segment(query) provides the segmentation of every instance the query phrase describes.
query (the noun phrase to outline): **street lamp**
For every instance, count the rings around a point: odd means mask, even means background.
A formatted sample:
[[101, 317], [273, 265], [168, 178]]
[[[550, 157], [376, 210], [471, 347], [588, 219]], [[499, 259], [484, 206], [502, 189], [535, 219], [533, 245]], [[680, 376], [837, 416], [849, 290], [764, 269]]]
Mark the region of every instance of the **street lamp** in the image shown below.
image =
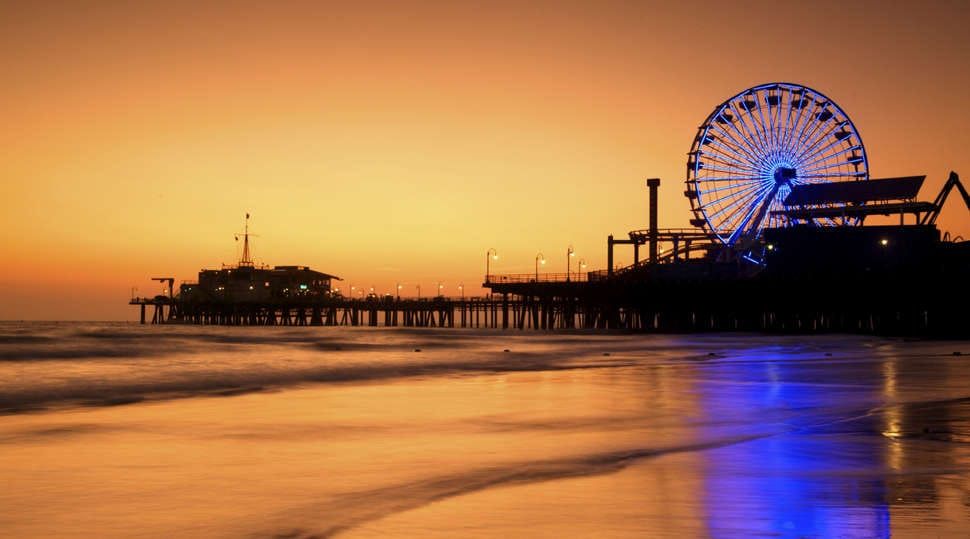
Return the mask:
[[400, 299], [400, 292], [402, 288], [402, 285], [399, 283], [396, 285], [397, 297], [398, 302]]
[[439, 297], [442, 296], [442, 292], [444, 285], [440, 282], [438, 282], [438, 285], [437, 290], [438, 290], [437, 294]]
[[546, 261], [543, 254], [540, 252], [536, 254], [535, 265], [535, 282], [538, 282], [539, 278], [539, 274], [538, 269], [540, 263], [544, 265]]
[[574, 255], [574, 249], [572, 245], [569, 245], [567, 249], [567, 282], [570, 278], [570, 265], [571, 259]]
[[355, 293], [356, 287], [352, 286], [350, 288], [350, 293], [349, 297], [352, 301], [354, 299], [354, 295]]
[[579, 269], [578, 267], [577, 280], [582, 280], [581, 275], [582, 271], [587, 267], [586, 260], [581, 258], [578, 263]]
[[490, 278], [489, 275], [490, 271], [489, 267], [490, 263], [490, 260], [497, 260], [498, 256], [497, 255], [497, 251], [493, 248], [489, 248], [486, 253], [486, 277], [485, 282], [488, 283]]
[[458, 285], [459, 293], [460, 291], [460, 296], [462, 300], [464, 299], [463, 290], [463, 283], [462, 283]]
[[417, 286], [416, 284], [417, 294], [417, 298], [420, 299], [421, 297], [421, 288], [419, 284]]

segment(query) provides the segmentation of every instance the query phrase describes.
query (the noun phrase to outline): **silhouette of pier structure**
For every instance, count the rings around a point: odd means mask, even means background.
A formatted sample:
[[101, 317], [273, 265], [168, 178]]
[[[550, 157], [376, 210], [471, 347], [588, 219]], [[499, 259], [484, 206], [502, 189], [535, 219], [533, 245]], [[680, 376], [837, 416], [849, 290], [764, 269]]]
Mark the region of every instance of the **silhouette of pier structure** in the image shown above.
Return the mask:
[[[718, 105], [701, 124], [688, 153], [684, 195], [692, 207], [691, 228], [661, 229], [658, 225], [658, 177], [646, 180], [649, 195], [648, 228], [630, 231], [626, 238], [607, 237], [607, 269], [553, 274], [536, 272], [531, 274], [491, 275], [488, 265], [495, 251], [486, 251], [485, 297], [413, 300], [391, 297], [345, 298], [330, 288], [336, 276], [298, 266], [258, 266], [251, 261], [247, 213], [242, 258], [236, 265], [201, 271], [197, 283], [183, 283], [175, 295], [172, 278], [155, 278], [168, 284], [168, 294], [130, 300], [141, 308], [141, 323], [146, 323], [148, 309], [152, 309], [151, 323], [178, 323], [284, 326], [378, 326], [549, 329], [593, 328], [632, 331], [833, 331], [970, 337], [970, 241], [940, 233], [934, 222], [955, 188], [970, 211], [970, 196], [953, 171], [933, 202], [916, 200], [926, 176], [870, 179], [865, 148], [849, 117], [830, 99], [809, 87], [778, 82], [748, 88]], [[614, 266], [614, 248], [632, 245], [634, 263], [622, 269]], [[898, 224], [865, 225], [866, 218], [898, 216]]]
[[[799, 222], [765, 231], [762, 244], [764, 259], [756, 264], [715, 241], [702, 230], [656, 228], [631, 231], [626, 239], [607, 238], [608, 261], [617, 245], [632, 245], [635, 263], [627, 267], [583, 272], [486, 275], [483, 286], [492, 292], [486, 297], [397, 298], [389, 295], [350, 299], [331, 292], [330, 282], [337, 277], [300, 266], [259, 267], [244, 258], [238, 265], [201, 271], [198, 283], [183, 283], [177, 296], [173, 290], [174, 277], [153, 278], [168, 285], [168, 295], [131, 299], [131, 304], [141, 306], [141, 323], [162, 323], [268, 326], [330, 326], [531, 329], [537, 330], [584, 329], [672, 332], [713, 331], [860, 332], [869, 333], [970, 335], [970, 319], [965, 308], [970, 302], [965, 281], [970, 272], [970, 242], [941, 236], [933, 224], [949, 193], [956, 187], [970, 210], [970, 198], [954, 172], [934, 202], [914, 200], [924, 177], [897, 178], [852, 184], [844, 192], [810, 187], [793, 190], [785, 209], [777, 212]], [[811, 226], [807, 221], [834, 216], [847, 219], [875, 215], [900, 215], [900, 225], [827, 227]], [[660, 182], [649, 180], [652, 201]], [[648, 259], [639, 260], [639, 247], [647, 246]], [[914, 224], [904, 224], [905, 215], [913, 215]]]

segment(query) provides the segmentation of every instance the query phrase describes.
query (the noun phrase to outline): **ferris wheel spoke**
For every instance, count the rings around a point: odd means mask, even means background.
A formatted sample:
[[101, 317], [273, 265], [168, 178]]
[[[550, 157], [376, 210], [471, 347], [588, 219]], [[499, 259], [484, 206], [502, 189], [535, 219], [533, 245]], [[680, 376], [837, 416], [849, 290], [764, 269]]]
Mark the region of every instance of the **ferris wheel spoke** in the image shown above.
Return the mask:
[[[846, 148], [840, 149], [832, 153], [824, 155], [820, 154], [812, 157], [814, 158], [810, 161], [802, 160], [799, 165], [801, 170], [811, 171], [815, 169], [804, 167], [813, 167], [817, 165], [823, 164], [830, 160], [838, 158], [847, 153], [856, 151], [859, 146], [851, 146]], [[852, 164], [847, 160], [843, 162], [839, 162], [839, 165]]]
[[793, 110], [792, 110], [794, 94], [790, 88], [788, 91], [788, 98], [786, 102], [786, 115], [783, 133], [779, 141], [779, 147], [783, 152], [787, 153], [786, 145], [794, 126], [792, 122], [792, 116]]
[[758, 136], [752, 132], [752, 128], [748, 124], [749, 114], [742, 113], [738, 108], [736, 104], [732, 102], [730, 106], [736, 115], [738, 122], [744, 131], [744, 134], [737, 126], [732, 124], [733, 128], [741, 139], [744, 140], [754, 155], [756, 155], [759, 161], [763, 161], [764, 157], [763, 150], [758, 144]]
[[821, 151], [825, 140], [828, 136], [834, 136], [836, 131], [845, 125], [843, 122], [834, 122], [825, 126], [824, 129], [819, 129], [813, 137], [800, 149], [796, 155], [796, 161], [801, 162], [806, 156], [810, 156]]
[[[760, 154], [760, 149], [755, 145], [756, 137], [748, 126], [748, 122], [745, 119], [745, 115], [738, 110], [734, 102], [729, 102], [726, 106], [730, 108], [737, 123], [731, 121], [731, 127], [737, 135], [740, 140], [744, 141], [745, 145], [751, 153], [753, 157], [760, 161], [764, 156]], [[737, 124], [742, 125], [740, 130]], [[744, 128], [744, 134], [740, 131]]]
[[754, 98], [755, 108], [758, 112], [757, 116], [758, 122], [758, 126], [761, 130], [761, 139], [764, 147], [765, 155], [771, 156], [771, 129], [768, 125], [769, 123], [765, 116], [765, 97], [764, 91], [760, 90], [754, 93]]
[[815, 108], [817, 103], [816, 96], [813, 94], [809, 100], [803, 93], [799, 103], [799, 112], [796, 126], [784, 147], [786, 152], [793, 153], [797, 149], [798, 145], [812, 121], [812, 112]]
[[744, 95], [738, 97], [738, 105], [743, 111], [743, 116], [749, 129], [752, 134], [751, 139], [751, 143], [758, 147], [759, 152], [763, 153], [767, 145], [763, 124], [757, 114], [759, 96], [756, 89]]
[[744, 210], [746, 204], [749, 204], [751, 200], [757, 199], [756, 195], [751, 195], [737, 199], [723, 207], [719, 208], [715, 211], [711, 213], [704, 213], [712, 223], [716, 221], [718, 228], [723, 230], [724, 229], [734, 228], [737, 215]]
[[771, 133], [772, 147], [777, 151], [779, 147], [781, 122], [782, 102], [782, 91], [780, 87], [776, 89], [774, 94], [769, 91], [768, 101], [769, 109], [769, 117], [771, 129]]
[[823, 128], [831, 117], [827, 109], [827, 103], [823, 102], [814, 101], [811, 105], [812, 110], [808, 113], [805, 124], [794, 144], [792, 148], [792, 153], [798, 153], [800, 148], [805, 148], [815, 136], [818, 131]]
[[818, 139], [823, 136], [826, 131], [831, 131], [832, 127], [825, 123], [813, 122], [811, 129], [803, 134], [801, 139], [792, 151], [793, 155], [797, 161], [800, 159], [801, 155], [805, 153], [808, 148], [813, 147]]
[[[745, 162], [754, 168], [758, 166], [757, 158], [751, 154], [750, 150], [738, 144], [725, 133], [722, 137], [715, 142], [716, 146], [715, 147], [723, 150], [736, 158]], [[719, 129], [717, 133], [723, 133]]]
[[762, 184], [759, 189], [737, 198], [729, 204], [724, 206], [710, 216], [713, 217], [718, 217], [726, 211], [731, 210], [724, 219], [727, 221], [732, 221], [739, 211], [743, 211], [744, 205], [758, 199], [764, 195], [764, 193], [770, 190], [773, 186], [766, 184]]
[[747, 155], [738, 151], [733, 148], [718, 141], [711, 141], [710, 144], [712, 148], [723, 151], [722, 155], [731, 156], [746, 163], [755, 170], [759, 169], [758, 164], [750, 160]]
[[846, 174], [838, 173], [817, 173], [815, 174], [799, 175], [799, 178], [803, 180], [807, 178], [814, 179], [841, 178], [847, 176]]
[[753, 174], [759, 173], [758, 171], [752, 168], [744, 168], [733, 166], [720, 166], [719, 164], [707, 163], [703, 163], [703, 170], [718, 172], [736, 173]]
[[807, 138], [799, 148], [797, 153], [800, 158], [813, 153], [818, 149], [819, 145], [823, 144], [827, 137], [834, 136], [837, 130], [844, 127], [848, 122], [844, 120], [839, 121], [828, 121], [820, 126], [811, 136]]
[[[834, 136], [835, 140], [807, 155], [800, 157], [801, 166], [806, 166], [805, 159], [815, 159], [808, 162], [811, 163], [828, 160], [836, 157], [841, 154], [851, 150], [855, 147], [854, 145], [838, 150], [837, 147], [845, 144], [847, 140], [852, 138], [852, 133], [841, 138]], [[846, 130], [839, 133], [848, 133]], [[842, 125], [842, 130], [846, 127]]]
[[705, 208], [719, 205], [723, 201], [735, 198], [739, 196], [744, 196], [749, 193], [754, 191], [761, 187], [760, 183], [751, 182], [751, 185], [745, 186], [732, 186], [709, 190], [703, 192], [699, 191], [699, 193], [705, 194], [721, 190], [736, 188], [739, 189], [729, 193], [719, 198], [707, 202], [701, 201], [701, 205]]
[[[714, 130], [726, 141], [730, 142], [737, 155], [744, 158], [754, 166], [760, 158], [757, 154], [757, 150], [750, 145], [739, 132], [737, 133], [740, 139], [736, 138], [730, 133], [718, 126], [713, 126]], [[732, 124], [732, 128], [737, 132], [737, 128]]]
[[762, 161], [766, 158], [766, 154], [764, 150], [765, 146], [765, 140], [763, 134], [758, 125], [757, 120], [752, 114], [758, 97], [751, 92], [743, 96], [739, 96], [732, 101], [732, 106], [738, 115], [739, 122], [747, 136], [746, 139]]
[[[721, 112], [717, 118], [724, 118], [726, 125], [730, 125], [733, 132], [729, 131], [722, 127], [718, 120], [711, 124], [711, 128], [715, 130], [721, 136], [732, 143], [740, 153], [749, 155], [753, 159], [758, 159], [757, 148], [751, 144], [751, 141], [744, 137], [744, 136], [733, 123], [738, 119], [733, 117], [730, 112]], [[732, 119], [728, 120], [729, 116]]]
[[815, 167], [808, 169], [800, 168], [800, 174], [809, 175], [836, 168], [846, 167], [851, 164], [847, 161], [835, 161], [837, 162], [826, 163], [822, 163]]
[[740, 224], [736, 228], [734, 234], [736, 239], [747, 231], [751, 231], [760, 232], [765, 216], [771, 204], [775, 201], [780, 185], [776, 183], [765, 193], [752, 204], [749, 206], [748, 211], [741, 220]]
[[747, 189], [752, 188], [760, 184], [762, 182], [747, 182], [746, 184], [742, 184], [730, 185], [725, 186], [723, 185], [709, 188], [705, 187], [702, 190], [701, 187], [697, 187], [698, 192], [702, 192], [706, 194], [716, 193], [734, 189], [735, 190], [742, 189]]
[[759, 181], [764, 181], [765, 177], [762, 175], [750, 175], [748, 176], [738, 176], [730, 177], [726, 176], [712, 177], [705, 177], [697, 178], [697, 181], [710, 182], [725, 182], [729, 181], [733, 182], [746, 181], [750, 181], [754, 180]]
[[[846, 115], [834, 103], [828, 102], [823, 108], [823, 112], [819, 113], [819, 118], [823, 114], [827, 115], [823, 123], [824, 127], [817, 128], [815, 133], [806, 140], [799, 146], [798, 157], [801, 160], [804, 156], [813, 154], [818, 146], [827, 137], [831, 135], [840, 141], [844, 140], [852, 136], [855, 131], [845, 131], [845, 127], [851, 124]], [[839, 129], [844, 129], [839, 133], [846, 133], [845, 137], [839, 138], [835, 132]], [[829, 108], [834, 110], [827, 110]]]
[[770, 130], [768, 126], [768, 123], [765, 118], [764, 110], [761, 103], [766, 100], [767, 96], [765, 95], [758, 95], [755, 100], [755, 104], [758, 111], [758, 116], [760, 119], [760, 126], [762, 130], [765, 150], [766, 148], [766, 153], [773, 147], [770, 137]]
[[772, 96], [771, 91], [767, 89], [762, 92], [759, 101], [759, 107], [761, 107], [761, 115], [764, 119], [767, 147], [772, 154], [776, 146], [774, 135], [774, 108], [769, 100]]
[[746, 119], [749, 122], [751, 131], [753, 135], [751, 142], [760, 158], [761, 167], [767, 167], [770, 159], [770, 147], [765, 137], [766, 135], [758, 117], [754, 114], [754, 110], [757, 106], [756, 102], [751, 105], [752, 110], [747, 112]]
[[726, 166], [732, 166], [738, 170], [746, 170], [753, 173], [761, 172], [760, 170], [754, 167], [750, 163], [746, 163], [733, 159], [726, 155], [718, 154], [705, 154], [698, 158], [718, 164]]

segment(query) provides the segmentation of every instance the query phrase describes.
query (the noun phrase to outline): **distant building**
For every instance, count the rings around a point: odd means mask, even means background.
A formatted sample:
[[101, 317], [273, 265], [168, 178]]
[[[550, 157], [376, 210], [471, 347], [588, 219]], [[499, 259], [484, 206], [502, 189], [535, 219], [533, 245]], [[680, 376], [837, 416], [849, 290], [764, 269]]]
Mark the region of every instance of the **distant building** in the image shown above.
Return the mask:
[[264, 301], [274, 299], [326, 296], [332, 294], [331, 281], [341, 278], [302, 266], [291, 266], [258, 267], [241, 264], [216, 270], [203, 269], [199, 272], [198, 283], [185, 283], [181, 285], [180, 296], [185, 301], [220, 301], [237, 302]]
[[241, 235], [244, 241], [241, 260], [234, 266], [225, 266], [217, 270], [201, 269], [196, 283], [183, 283], [180, 288], [179, 298], [182, 303], [214, 302], [230, 302], [234, 303], [261, 302], [277, 299], [310, 298], [332, 295], [331, 281], [339, 277], [313, 270], [308, 267], [292, 265], [271, 267], [257, 265], [252, 261], [249, 244], [248, 221], [250, 216], [247, 212], [245, 233], [236, 235], [237, 241]]

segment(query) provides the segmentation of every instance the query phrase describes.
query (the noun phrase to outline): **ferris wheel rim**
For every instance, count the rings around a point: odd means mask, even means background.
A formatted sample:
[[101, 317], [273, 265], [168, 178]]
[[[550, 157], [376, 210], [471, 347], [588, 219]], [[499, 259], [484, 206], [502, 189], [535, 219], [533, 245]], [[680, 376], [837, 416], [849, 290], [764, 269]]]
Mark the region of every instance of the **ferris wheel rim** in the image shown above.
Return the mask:
[[[759, 236], [762, 229], [775, 220], [770, 212], [781, 208], [779, 193], [785, 193], [794, 185], [843, 180], [868, 180], [868, 159], [861, 135], [844, 110], [830, 98], [815, 89], [797, 83], [773, 82], [751, 87], [738, 92], [715, 107], [700, 126], [688, 154], [687, 194], [696, 217], [721, 244], [733, 245], [745, 236]], [[722, 171], [723, 177], [711, 176], [701, 172]], [[708, 196], [722, 191], [723, 197], [706, 200]]]

